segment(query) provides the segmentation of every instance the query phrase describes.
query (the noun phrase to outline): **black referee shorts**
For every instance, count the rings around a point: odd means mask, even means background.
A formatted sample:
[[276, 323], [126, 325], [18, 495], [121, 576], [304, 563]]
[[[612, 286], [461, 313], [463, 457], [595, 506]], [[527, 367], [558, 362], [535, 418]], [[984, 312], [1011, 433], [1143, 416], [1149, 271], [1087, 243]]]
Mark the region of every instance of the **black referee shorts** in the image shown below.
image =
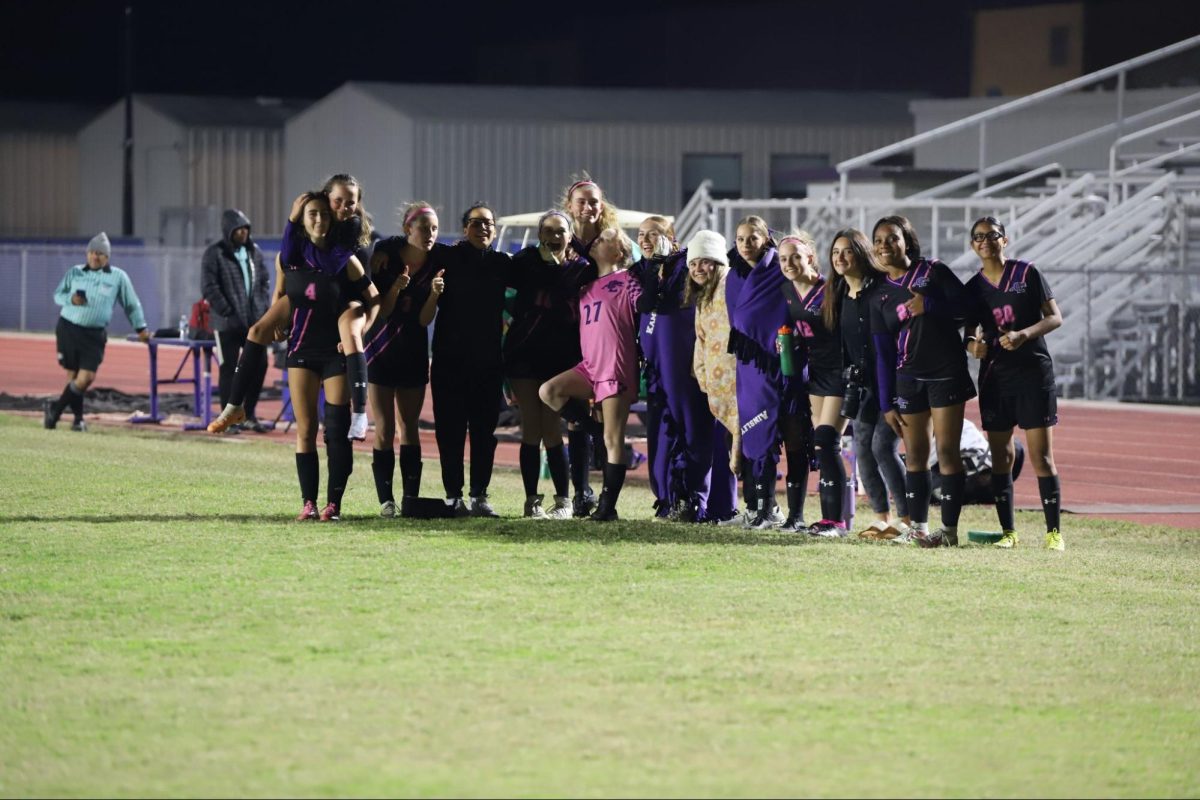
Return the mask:
[[106, 328], [82, 327], [60, 316], [56, 328], [57, 356], [59, 364], [65, 369], [72, 372], [80, 370], [95, 372], [103, 361], [107, 338]]

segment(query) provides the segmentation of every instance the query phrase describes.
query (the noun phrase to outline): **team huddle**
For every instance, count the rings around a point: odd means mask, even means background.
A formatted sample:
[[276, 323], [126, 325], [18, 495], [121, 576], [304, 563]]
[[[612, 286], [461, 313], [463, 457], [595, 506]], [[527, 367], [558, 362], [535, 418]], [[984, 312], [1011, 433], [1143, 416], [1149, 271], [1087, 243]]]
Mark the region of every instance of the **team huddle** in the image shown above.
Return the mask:
[[[337, 174], [323, 188], [297, 197], [284, 230], [273, 305], [249, 330], [226, 405], [209, 430], [217, 433], [243, 421], [246, 385], [262, 368], [270, 342], [285, 337], [289, 383], [297, 426], [296, 463], [304, 506], [299, 519], [337, 520], [353, 464], [352, 441], [366, 439], [368, 404], [375, 423], [372, 468], [382, 516], [497, 516], [488, 499], [502, 394], [521, 411], [520, 462], [527, 518], [614, 520], [627, 466], [625, 430], [631, 406], [644, 394], [651, 484], [657, 518], [782, 530], [824, 537], [846, 536], [855, 505], [840, 446], [849, 425], [859, 474], [876, 518], [859, 536], [931, 547], [956, 545], [965, 478], [959, 448], [966, 401], [977, 395], [966, 358], [980, 359], [978, 399], [993, 458], [992, 486], [1005, 547], [1016, 546], [1012, 475], [1014, 426], [1024, 430], [1046, 517], [1046, 547], [1061, 550], [1059, 487], [1050, 443], [1057, 417], [1053, 369], [1044, 337], [1062, 318], [1044, 278], [1032, 264], [1005, 258], [1005, 227], [991, 216], [976, 221], [969, 235], [981, 269], [964, 285], [944, 263], [924, 257], [912, 223], [899, 215], [881, 218], [870, 233], [841, 229], [828, 244], [828, 267], [823, 276], [817, 242], [803, 230], [778, 235], [755, 215], [739, 222], [732, 248], [718, 232], [700, 230], [681, 248], [667, 219], [648, 216], [633, 243], [618, 227], [616, 211], [595, 182], [585, 177], [566, 188], [560, 205], [538, 221], [538, 242], [511, 256], [495, 251], [496, 215], [486, 204], [473, 204], [461, 216], [462, 239], [452, 247], [438, 243], [439, 217], [429, 202], [413, 203], [403, 210], [402, 234], [373, 243], [359, 182]], [[427, 386], [431, 391], [445, 500], [420, 498], [422, 457], [417, 425]], [[317, 395], [324, 389], [327, 502], [318, 508]], [[942, 476], [941, 526], [930, 529], [931, 454]], [[820, 519], [807, 525], [804, 504], [811, 470], [818, 471]], [[538, 492], [543, 450], [554, 493], [551, 507]], [[603, 488], [596, 497], [588, 483], [592, 459], [603, 465]], [[786, 515], [776, 499], [781, 457], [785, 457]], [[399, 434], [400, 501], [392, 488]], [[468, 435], [471, 443], [469, 477], [463, 456]], [[738, 476], [745, 510], [739, 511]]]

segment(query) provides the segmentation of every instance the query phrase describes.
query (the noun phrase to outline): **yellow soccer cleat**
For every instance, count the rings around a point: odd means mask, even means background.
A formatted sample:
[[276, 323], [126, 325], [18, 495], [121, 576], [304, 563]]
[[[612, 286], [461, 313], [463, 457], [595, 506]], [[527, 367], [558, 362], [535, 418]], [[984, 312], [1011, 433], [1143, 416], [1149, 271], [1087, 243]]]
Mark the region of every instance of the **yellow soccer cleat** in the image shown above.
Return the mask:
[[1044, 547], [1048, 550], [1065, 551], [1065, 545], [1061, 533], [1056, 529], [1050, 531], [1046, 534]]
[[1019, 539], [1018, 534], [1014, 531], [1005, 531], [1000, 539], [995, 542], [993, 546], [1004, 549], [1014, 549], [1019, 543]]

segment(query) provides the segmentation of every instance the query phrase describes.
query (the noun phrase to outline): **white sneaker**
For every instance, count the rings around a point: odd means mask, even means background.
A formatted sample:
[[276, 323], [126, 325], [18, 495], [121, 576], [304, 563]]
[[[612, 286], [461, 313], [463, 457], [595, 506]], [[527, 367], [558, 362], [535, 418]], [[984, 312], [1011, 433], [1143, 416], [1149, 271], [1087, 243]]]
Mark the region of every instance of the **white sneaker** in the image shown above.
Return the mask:
[[553, 508], [545, 512], [545, 518], [556, 520], [568, 520], [573, 518], [573, 507], [571, 498], [564, 496], [555, 496], [555, 500]]
[[531, 495], [526, 498], [524, 509], [524, 517], [535, 519], [547, 519], [546, 513], [542, 506], [544, 495]]
[[351, 414], [351, 421], [348, 433], [348, 439], [355, 441], [365, 441], [368, 428], [368, 420], [366, 412]]
[[728, 518], [716, 520], [716, 525], [723, 527], [748, 527], [750, 522], [755, 518], [754, 513], [748, 511], [743, 513], [735, 513]]
[[387, 501], [381, 504], [380, 516], [384, 518], [393, 518], [398, 516], [398, 511], [396, 503], [393, 501]]
[[487, 495], [483, 495], [470, 498], [470, 515], [476, 517], [493, 518], [497, 518], [500, 516], [489, 503]]

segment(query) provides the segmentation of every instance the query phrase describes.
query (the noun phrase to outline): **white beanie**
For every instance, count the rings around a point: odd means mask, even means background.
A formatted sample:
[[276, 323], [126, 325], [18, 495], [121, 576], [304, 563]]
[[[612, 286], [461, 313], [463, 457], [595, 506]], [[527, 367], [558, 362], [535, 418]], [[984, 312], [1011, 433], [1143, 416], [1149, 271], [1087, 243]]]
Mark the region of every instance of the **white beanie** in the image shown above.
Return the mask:
[[699, 259], [709, 259], [719, 264], [728, 266], [727, 247], [725, 238], [717, 232], [708, 230], [701, 230], [694, 233], [687, 245], [687, 258], [689, 262]]
[[111, 249], [110, 242], [105, 232], [101, 232], [89, 241], [87, 248], [87, 252], [94, 252], [102, 254], [106, 256], [111, 256]]

